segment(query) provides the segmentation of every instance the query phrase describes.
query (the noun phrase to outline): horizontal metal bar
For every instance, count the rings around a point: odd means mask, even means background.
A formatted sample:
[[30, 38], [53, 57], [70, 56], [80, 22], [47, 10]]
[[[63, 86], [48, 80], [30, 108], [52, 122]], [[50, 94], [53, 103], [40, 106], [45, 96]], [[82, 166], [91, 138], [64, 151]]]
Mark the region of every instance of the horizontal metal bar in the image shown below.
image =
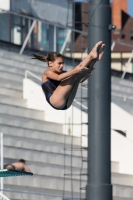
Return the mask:
[[88, 147], [83, 147], [75, 148], [68, 147], [64, 148], [64, 150], [68, 150], [69, 151], [74, 150], [72, 151], [83, 150], [88, 150]]
[[[81, 101], [81, 98], [84, 103], [85, 102], [90, 98], [86, 97], [76, 97], [76, 100], [78, 100], [80, 99]], [[83, 100], [84, 100], [85, 101], [83, 101]]]
[[86, 84], [82, 84], [82, 87], [88, 87], [88, 85]]
[[[64, 125], [81, 125], [85, 123], [64, 123]], [[86, 124], [86, 123], [85, 124]]]
[[82, 162], [88, 162], [90, 160], [86, 159], [83, 159]]
[[25, 78], [29, 77], [28, 76], [29, 73], [32, 77], [33, 77], [39, 80], [40, 82], [41, 80], [41, 78], [35, 74], [28, 70], [25, 70]]
[[90, 123], [64, 123], [64, 125], [88, 125]]
[[86, 190], [86, 187], [82, 187], [82, 188], [79, 189], [81, 190]]
[[64, 174], [64, 176], [69, 176], [73, 175], [76, 176], [74, 175], [79, 176], [88, 176], [90, 174], [84, 173], [77, 174], [71, 173], [69, 174]]
[[87, 112], [89, 110], [87, 109], [81, 109], [81, 111]]
[[[70, 198], [63, 198], [63, 200], [73, 200], [75, 198], [72, 197]], [[88, 200], [85, 198], [76, 198], [79, 200]]]
[[117, 44], [118, 44], [128, 47], [133, 48], [133, 45], [122, 42], [114, 40], [111, 41], [114, 42]]
[[[35, 192], [24, 191], [18, 190], [14, 190], [4, 189], [0, 191], [10, 192], [13, 193], [11, 192], [15, 193], [24, 194], [31, 194], [43, 196], [48, 196], [57, 197], [61, 197], [63, 200], [64, 197], [62, 195], [56, 194], [47, 193]], [[77, 199], [80, 200], [80, 198], [76, 196], [73, 196], [73, 199]], [[71, 196], [65, 196], [65, 199], [71, 199]]]
[[71, 30], [72, 31], [83, 34], [84, 35], [88, 35], [88, 33], [86, 32], [81, 31], [76, 29], [70, 28], [72, 27], [67, 27], [54, 22], [55, 23], [49, 22], [51, 21], [46, 21], [39, 18], [32, 17], [21, 14], [16, 12], [10, 11], [5, 10], [0, 8], [0, 11], [5, 11], [3, 12], [8, 13], [18, 16], [28, 19], [40, 21], [45, 23], [46, 24], [52, 25], [55, 26], [62, 28], [66, 28], [65, 29], [67, 28]]

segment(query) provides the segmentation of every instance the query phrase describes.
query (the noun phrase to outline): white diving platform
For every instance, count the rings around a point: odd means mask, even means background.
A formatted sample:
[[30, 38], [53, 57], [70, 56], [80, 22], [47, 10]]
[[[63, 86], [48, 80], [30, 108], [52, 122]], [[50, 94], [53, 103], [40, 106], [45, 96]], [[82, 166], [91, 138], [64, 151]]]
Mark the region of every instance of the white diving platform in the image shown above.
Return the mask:
[[6, 177], [19, 176], [33, 176], [33, 173], [29, 172], [25, 172], [16, 170], [2, 169], [0, 171], [0, 177]]

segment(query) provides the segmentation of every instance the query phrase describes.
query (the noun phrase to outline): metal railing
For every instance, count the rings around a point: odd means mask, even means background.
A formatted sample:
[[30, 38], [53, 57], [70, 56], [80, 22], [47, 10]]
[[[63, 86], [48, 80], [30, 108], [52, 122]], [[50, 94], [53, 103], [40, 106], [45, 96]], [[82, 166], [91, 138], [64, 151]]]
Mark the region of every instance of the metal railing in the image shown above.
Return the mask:
[[25, 78], [28, 78], [28, 74], [29, 74], [33, 77], [40, 81], [41, 81], [41, 78], [35, 74], [28, 70], [25, 70]]
[[[58, 51], [64, 55], [69, 56], [67, 57], [72, 57], [73, 52], [72, 45], [72, 35], [76, 33], [86, 36], [88, 36], [88, 33], [80, 30], [75, 29], [71, 27], [60, 25], [62, 24], [54, 23], [50, 22], [43, 19], [40, 19], [15, 12], [11, 11], [4, 10], [0, 8], [0, 12], [1, 10], [5, 15], [9, 15], [8, 18], [10, 18], [9, 22], [4, 24], [4, 26], [0, 34], [1, 34], [2, 32], [2, 36], [0, 35], [0, 39], [14, 44], [21, 42], [19, 44], [23, 46], [20, 49], [19, 53], [22, 54], [25, 48], [26, 47], [31, 48], [37, 50], [49, 52], [47, 51]], [[112, 40], [112, 44], [111, 48], [112, 52], [114, 48], [117, 44], [120, 45], [131, 48], [131, 50], [133, 49], [133, 45], [124, 43], [124, 42]], [[16, 25], [21, 28], [19, 29], [21, 30], [16, 30], [15, 27], [15, 21], [12, 20], [18, 20], [19, 17], [19, 21], [29, 20], [30, 24], [27, 28], [22, 24]], [[123, 70], [123, 74], [121, 78], [125, 77], [127, 70], [128, 69], [131, 62], [127, 61], [128, 65], [125, 66], [126, 70]], [[36, 37], [36, 33], [34, 33], [34, 29], [36, 25], [38, 27], [37, 31], [38, 37]], [[62, 35], [62, 31], [61, 33], [60, 30], [63, 31], [64, 38], [60, 38], [60, 35]], [[8, 31], [4, 34], [4, 31], [3, 33], [5, 26]], [[45, 33], [43, 32], [47, 31], [48, 29], [48, 32], [46, 32], [46, 38], [44, 38]], [[5, 40], [1, 38], [6, 37], [9, 39]], [[49, 26], [49, 28], [44, 28], [45, 25]], [[18, 36], [12, 34], [20, 34]], [[50, 29], [50, 26], [52, 26], [52, 29]], [[5, 35], [9, 35], [7, 36], [9, 37], [5, 36]], [[17, 41], [15, 40], [20, 40], [18, 41], [20, 42]], [[51, 36], [48, 35], [53, 35]]]
[[3, 198], [1, 199], [7, 200], [11, 200], [9, 198], [4, 195], [5, 194], [0, 193], [0, 196]]
[[[65, 196], [57, 194], [46, 193], [36, 192], [22, 191], [18, 190], [14, 190], [4, 189], [3, 191], [4, 193], [8, 193], [12, 194], [12, 193], [16, 195], [18, 195], [16, 194], [20, 195], [20, 198], [18, 199], [22, 200], [26, 199], [24, 197], [24, 195], [30, 195], [28, 196], [32, 195], [33, 197], [33, 195], [37, 197], [38, 196], [40, 196], [40, 198], [37, 199], [41, 199], [41, 196], [44, 200], [47, 200], [47, 198], [51, 197], [52, 200], [53, 196], [55, 199], [56, 197], [60, 198], [60, 200], [66, 199], [67, 200], [71, 199], [71, 196]], [[80, 200], [80, 197], [74, 196], [73, 195], [73, 199], [76, 200]], [[7, 198], [6, 200], [11, 200]], [[4, 194], [3, 196], [5, 196]]]
[[125, 70], [122, 75], [121, 79], [124, 79], [125, 76], [130, 63], [131, 63], [131, 61], [133, 57], [133, 49], [127, 63], [126, 64]]
[[[38, 28], [37, 32], [39, 32], [39, 38], [41, 34], [42, 35], [41, 38], [42, 41], [40, 41], [40, 37], [38, 40], [35, 35], [35, 39], [36, 38], [34, 42], [32, 39], [31, 45], [34, 50], [34, 44], [36, 50], [41, 50], [47, 51], [46, 49], [48, 49], [48, 51], [61, 51], [63, 53], [64, 49], [65, 51], [66, 44], [71, 53], [71, 42], [72, 32], [81, 34], [86, 36], [89, 33], [75, 29], [71, 27], [61, 25], [57, 23], [48, 22], [48, 21], [29, 16], [15, 12], [11, 11], [4, 10], [0, 8], [0, 11], [5, 12], [3, 13], [9, 15], [10, 20], [7, 22], [10, 24], [5, 23], [6, 29], [8, 29], [9, 33], [7, 32], [6, 34], [8, 34], [8, 38], [6, 41], [11, 43], [16, 44], [15, 40], [20, 40], [19, 42], [20, 44], [18, 45], [22, 45], [21, 49], [19, 53], [22, 54], [25, 48], [29, 41], [28, 40], [32, 38], [33, 39], [33, 35], [35, 34], [36, 35], [33, 30], [35, 26], [35, 24], [39, 23], [41, 24], [41, 28]], [[17, 30], [17, 32], [15, 32], [15, 28], [14, 27], [16, 26], [14, 20], [16, 18], [20, 18], [20, 21], [27, 20], [29, 20], [30, 27], [28, 27], [28, 31], [26, 28], [21, 22], [17, 23], [17, 28], [18, 26], [20, 30]], [[53, 27], [52, 32], [50, 29], [46, 28], [44, 28], [45, 25]], [[60, 35], [60, 28], [62, 32], [63, 31], [64, 31], [63, 35], [64, 33], [63, 39]], [[46, 38], [44, 40], [44, 35], [46, 34]], [[53, 41], [51, 46], [50, 42], [51, 40]], [[17, 34], [17, 38], [15, 35], [13, 34]], [[12, 26], [12, 30], [11, 28], [8, 28]], [[4, 37], [6, 35], [4, 34], [3, 34]], [[50, 36], [48, 35], [52, 35], [52, 37]], [[18, 35], [19, 33], [19, 37]], [[31, 36], [32, 33], [32, 37]], [[14, 41], [13, 39], [14, 37]], [[69, 43], [68, 41], [69, 39]]]
[[115, 47], [116, 44], [119, 44], [124, 46], [129, 47], [132, 49], [130, 56], [127, 63], [126, 64], [125, 69], [121, 77], [121, 79], [125, 79], [124, 78], [127, 72], [127, 70], [132, 60], [133, 56], [133, 45], [128, 44], [121, 42], [113, 40], [112, 39], [111, 51], [113, 51]]

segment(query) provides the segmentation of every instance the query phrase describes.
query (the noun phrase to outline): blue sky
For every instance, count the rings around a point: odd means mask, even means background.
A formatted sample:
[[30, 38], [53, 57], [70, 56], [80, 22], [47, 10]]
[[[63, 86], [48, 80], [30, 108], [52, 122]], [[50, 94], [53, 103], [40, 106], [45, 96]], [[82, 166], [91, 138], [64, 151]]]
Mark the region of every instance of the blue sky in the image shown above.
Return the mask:
[[133, 18], [133, 0], [128, 0], [128, 12]]
[[[128, 0], [128, 14], [133, 17], [133, 0]], [[74, 1], [79, 1], [80, 2], [84, 0], [76, 0]], [[110, 0], [111, 2], [113, 1], [111, 0]]]

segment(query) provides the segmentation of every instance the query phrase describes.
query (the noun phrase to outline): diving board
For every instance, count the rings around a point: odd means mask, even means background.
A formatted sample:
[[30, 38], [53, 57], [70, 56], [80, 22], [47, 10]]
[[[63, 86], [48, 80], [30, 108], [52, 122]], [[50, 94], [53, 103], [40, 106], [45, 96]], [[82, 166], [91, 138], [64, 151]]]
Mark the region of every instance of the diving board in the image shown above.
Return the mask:
[[31, 176], [34, 174], [30, 172], [25, 172], [16, 170], [2, 169], [0, 171], [0, 177], [6, 177], [19, 176]]

